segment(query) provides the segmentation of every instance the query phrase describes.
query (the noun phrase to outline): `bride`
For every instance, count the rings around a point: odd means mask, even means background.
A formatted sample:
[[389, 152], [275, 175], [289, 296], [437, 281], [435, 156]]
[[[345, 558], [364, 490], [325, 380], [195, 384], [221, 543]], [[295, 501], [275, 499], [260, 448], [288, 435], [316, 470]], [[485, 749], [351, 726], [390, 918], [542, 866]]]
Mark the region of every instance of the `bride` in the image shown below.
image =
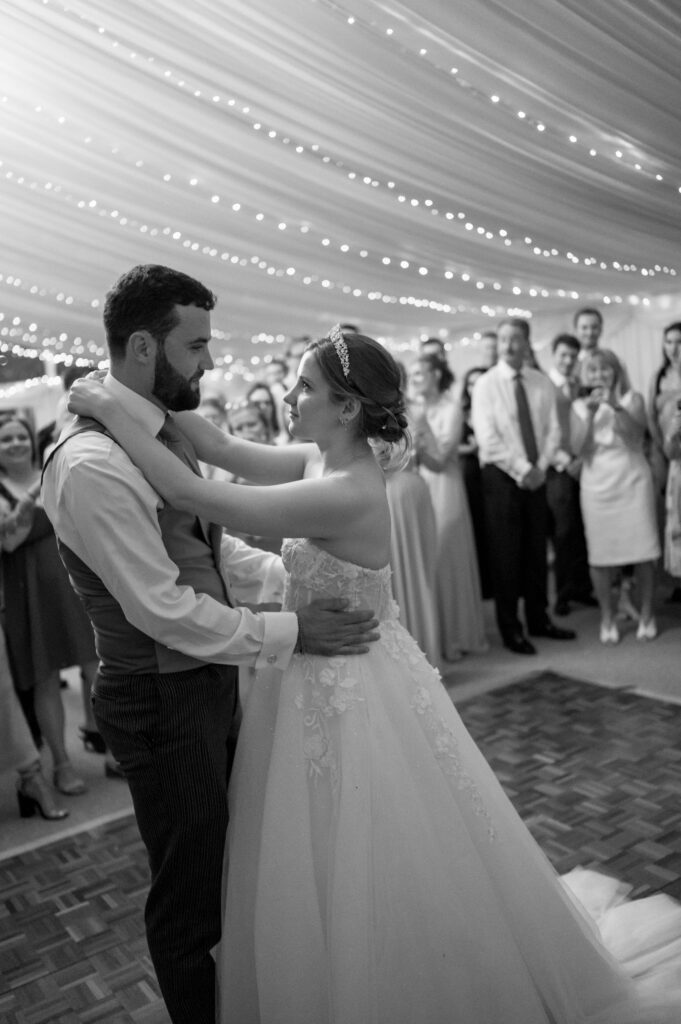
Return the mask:
[[[216, 952], [219, 982], [218, 1024], [472, 1024], [677, 1024], [681, 1019], [681, 908], [663, 895], [628, 904], [613, 881], [584, 871], [560, 880], [520, 819], [463, 725], [435, 670], [400, 623], [390, 591], [389, 518], [381, 460], [405, 438], [406, 422], [396, 363], [377, 341], [335, 328], [305, 351], [294, 388], [287, 394], [292, 437], [310, 443], [270, 448], [228, 437], [191, 412], [173, 416], [202, 459], [252, 481], [249, 487], [201, 479], [158, 442], [138, 431], [107, 390], [94, 380], [79, 381], [72, 392], [71, 410], [101, 420], [166, 500], [237, 531], [287, 536], [282, 555], [288, 575], [284, 604], [291, 610], [317, 597], [348, 597], [352, 606], [372, 607], [381, 622], [381, 637], [364, 656], [324, 658], [300, 650], [283, 676], [257, 678], [247, 700], [230, 790], [222, 941]], [[587, 914], [573, 892], [594, 896], [600, 913], [598, 924]]]

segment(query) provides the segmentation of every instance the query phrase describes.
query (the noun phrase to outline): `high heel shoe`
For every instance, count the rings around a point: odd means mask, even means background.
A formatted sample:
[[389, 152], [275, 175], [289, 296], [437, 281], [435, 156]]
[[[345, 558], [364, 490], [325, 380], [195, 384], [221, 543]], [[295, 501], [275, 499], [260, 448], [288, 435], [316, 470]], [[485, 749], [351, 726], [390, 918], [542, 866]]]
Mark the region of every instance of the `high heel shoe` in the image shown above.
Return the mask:
[[106, 744], [101, 734], [97, 729], [89, 729], [84, 726], [79, 728], [79, 733], [83, 742], [84, 747], [86, 751], [99, 754], [106, 754]]
[[20, 817], [25, 818], [32, 817], [36, 811], [46, 820], [61, 820], [68, 816], [69, 812], [57, 806], [52, 793], [42, 773], [39, 763], [30, 769], [21, 773], [18, 782], [17, 795]]
[[600, 631], [600, 643], [607, 645], [616, 645], [620, 641], [619, 631], [617, 626], [614, 622], [609, 625], [601, 624]]
[[53, 781], [55, 788], [65, 795], [70, 796], [80, 795], [86, 792], [86, 786], [82, 779], [77, 776], [70, 762], [66, 761], [54, 767]]
[[637, 640], [650, 641], [654, 640], [657, 636], [657, 627], [655, 618], [651, 618], [647, 622], [642, 619], [640, 620], [636, 636]]

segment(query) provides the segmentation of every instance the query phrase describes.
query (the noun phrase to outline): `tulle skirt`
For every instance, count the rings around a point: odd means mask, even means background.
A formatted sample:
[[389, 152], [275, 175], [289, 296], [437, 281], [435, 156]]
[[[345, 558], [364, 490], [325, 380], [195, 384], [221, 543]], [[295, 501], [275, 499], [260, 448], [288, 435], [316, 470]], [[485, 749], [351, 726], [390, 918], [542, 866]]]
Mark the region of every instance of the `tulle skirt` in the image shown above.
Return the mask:
[[[217, 951], [220, 1024], [469, 1024], [677, 1024], [681, 1019], [681, 910], [664, 896], [628, 904], [615, 883], [578, 871], [562, 883], [523, 824], [460, 719], [440, 681], [405, 630], [396, 622], [381, 623], [382, 639], [361, 657], [326, 659], [296, 655], [285, 675], [259, 676], [253, 683], [245, 710], [230, 793], [231, 818], [226, 855], [223, 940]], [[573, 894], [575, 890], [592, 906], [589, 915]]]

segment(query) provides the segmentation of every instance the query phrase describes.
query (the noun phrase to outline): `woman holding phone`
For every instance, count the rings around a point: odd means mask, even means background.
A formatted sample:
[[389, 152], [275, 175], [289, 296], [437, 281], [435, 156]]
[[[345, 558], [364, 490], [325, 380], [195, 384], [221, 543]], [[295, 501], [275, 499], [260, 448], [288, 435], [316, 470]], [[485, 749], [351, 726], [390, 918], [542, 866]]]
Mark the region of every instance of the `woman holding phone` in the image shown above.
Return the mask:
[[580, 493], [591, 575], [601, 612], [600, 641], [605, 644], [617, 644], [620, 638], [611, 594], [615, 568], [634, 564], [640, 602], [640, 618], [637, 633], [637, 640], [653, 640], [658, 633], [653, 612], [654, 565], [660, 554], [651, 470], [643, 450], [647, 421], [644, 400], [640, 394], [622, 387], [622, 369], [616, 355], [609, 350], [597, 349], [586, 358], [583, 370], [586, 385], [584, 397], [577, 399], [572, 408], [572, 450], [583, 458]]

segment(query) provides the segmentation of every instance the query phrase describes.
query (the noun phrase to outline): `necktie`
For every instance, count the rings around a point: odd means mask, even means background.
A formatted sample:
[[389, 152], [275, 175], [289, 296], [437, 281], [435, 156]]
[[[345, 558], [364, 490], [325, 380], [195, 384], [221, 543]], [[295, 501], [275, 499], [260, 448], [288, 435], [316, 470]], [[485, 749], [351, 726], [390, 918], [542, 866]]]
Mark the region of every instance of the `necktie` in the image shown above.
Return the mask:
[[534, 466], [538, 460], [538, 450], [527, 397], [521, 374], [517, 373], [515, 377], [515, 394], [517, 406], [519, 427], [523, 444], [528, 459]]
[[190, 451], [183, 436], [169, 415], [166, 415], [164, 423], [157, 436], [163, 443], [175, 456], [179, 458], [197, 475], [201, 475], [197, 462]]
[[[166, 415], [164, 424], [156, 437], [177, 457], [182, 461], [198, 476], [202, 475], [192, 448], [189, 445], [185, 437], [177, 427], [170, 416]], [[197, 516], [197, 520], [204, 538], [212, 550], [216, 566], [220, 567], [220, 555], [222, 532], [222, 527], [216, 524], [211, 523]], [[228, 602], [232, 603], [228, 593]]]

